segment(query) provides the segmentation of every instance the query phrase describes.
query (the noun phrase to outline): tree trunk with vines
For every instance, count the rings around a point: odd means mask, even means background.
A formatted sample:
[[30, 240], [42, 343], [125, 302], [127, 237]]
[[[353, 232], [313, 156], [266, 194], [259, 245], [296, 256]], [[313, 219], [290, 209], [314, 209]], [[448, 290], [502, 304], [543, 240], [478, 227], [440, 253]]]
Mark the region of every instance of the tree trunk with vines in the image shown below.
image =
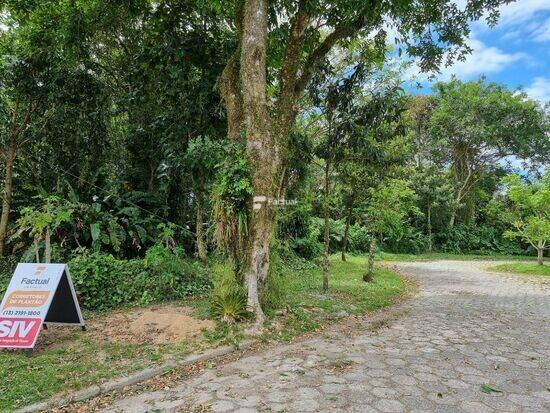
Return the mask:
[[374, 272], [374, 264], [376, 249], [376, 237], [373, 235], [371, 238], [369, 250], [368, 262], [368, 266], [367, 271], [363, 276], [363, 280], [366, 282], [370, 282], [373, 280]]
[[330, 174], [330, 159], [327, 159], [325, 165], [325, 172], [324, 195], [323, 209], [324, 219], [324, 238], [323, 269], [323, 282], [322, 287], [323, 291], [327, 291], [329, 286], [329, 249], [330, 245], [329, 228], [329, 218]]
[[9, 144], [8, 149], [5, 155], [5, 170], [4, 187], [2, 205], [2, 211], [0, 219], [0, 256], [3, 256], [5, 253], [7, 230], [11, 205], [13, 186], [13, 172], [17, 147], [15, 140], [11, 140]]

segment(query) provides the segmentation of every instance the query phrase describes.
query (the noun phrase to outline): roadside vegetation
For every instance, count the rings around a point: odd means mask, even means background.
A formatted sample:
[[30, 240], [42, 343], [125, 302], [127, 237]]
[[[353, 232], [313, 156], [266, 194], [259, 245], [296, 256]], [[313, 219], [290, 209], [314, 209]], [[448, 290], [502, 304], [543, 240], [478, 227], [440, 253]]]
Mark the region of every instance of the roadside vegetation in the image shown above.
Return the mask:
[[[168, 341], [161, 343], [152, 342], [152, 337], [130, 337], [125, 334], [129, 324], [122, 325], [117, 329], [110, 328], [107, 332], [98, 331], [99, 327], [121, 319], [115, 316], [130, 314], [137, 309], [150, 309], [152, 305], [126, 306], [116, 311], [86, 311], [84, 315], [89, 325], [87, 332], [56, 328], [44, 331], [36, 353], [31, 357], [20, 353], [10, 352], [0, 352], [0, 369], [3, 379], [0, 385], [0, 411], [8, 411], [47, 398], [52, 395], [78, 389], [138, 370], [165, 360], [168, 355], [180, 357], [222, 344], [236, 344], [244, 338], [243, 331], [249, 322], [249, 318], [244, 311], [231, 312], [233, 316], [243, 316], [240, 324], [222, 322], [210, 304], [211, 300], [209, 296], [169, 302], [152, 307], [159, 313], [167, 306], [179, 312], [190, 309], [191, 315], [197, 319], [208, 319], [217, 320], [217, 325], [194, 336], [178, 342]], [[393, 271], [383, 268], [376, 268], [372, 283], [364, 283], [361, 279], [368, 261], [363, 257], [352, 257], [346, 262], [342, 262], [335, 256], [330, 258], [333, 265], [333, 284], [330, 291], [324, 294], [320, 292], [322, 272], [319, 267], [298, 258], [293, 259], [291, 264], [280, 266], [272, 291], [265, 299], [266, 312], [270, 316], [265, 331], [258, 339], [262, 342], [289, 341], [301, 334], [320, 330], [347, 315], [361, 315], [394, 303], [415, 287]], [[231, 271], [226, 265], [214, 262], [212, 270], [213, 278], [219, 282]]]
[[517, 274], [523, 274], [528, 275], [545, 277], [550, 276], [550, 266], [541, 266], [534, 263], [514, 263], [510, 264], [500, 264], [489, 268], [489, 270], [493, 271], [510, 273]]

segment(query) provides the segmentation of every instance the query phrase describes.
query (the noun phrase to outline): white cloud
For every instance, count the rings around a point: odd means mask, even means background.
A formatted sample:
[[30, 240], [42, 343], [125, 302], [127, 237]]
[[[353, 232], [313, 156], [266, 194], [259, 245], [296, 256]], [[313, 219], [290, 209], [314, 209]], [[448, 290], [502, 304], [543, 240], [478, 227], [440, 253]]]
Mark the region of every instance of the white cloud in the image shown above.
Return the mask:
[[[489, 46], [480, 40], [471, 37], [467, 42], [473, 51], [464, 61], [458, 61], [450, 66], [441, 68], [441, 73], [436, 76], [437, 79], [445, 81], [450, 79], [453, 75], [462, 80], [468, 80], [486, 74], [496, 73], [501, 71], [511, 64], [520, 60], [528, 58], [524, 53], [507, 53], [497, 47]], [[416, 65], [412, 65], [407, 72], [408, 77], [418, 81], [424, 82], [428, 80], [428, 75], [420, 73], [419, 69]]]
[[536, 13], [538, 13], [550, 10], [550, 1], [546, 0], [522, 0], [501, 6], [500, 13], [499, 26], [515, 25], [529, 21], [533, 18]]
[[[547, 12], [550, 11], [550, 0], [519, 0], [517, 1], [500, 7], [500, 16], [496, 28], [507, 32], [502, 35], [502, 40], [511, 40], [520, 41], [523, 39], [531, 39], [540, 42], [550, 41], [550, 18], [546, 17]], [[483, 32], [490, 29], [483, 18], [481, 20], [474, 23], [472, 27], [474, 32]]]
[[525, 92], [532, 98], [539, 101], [544, 103], [550, 101], [550, 78], [542, 77], [536, 77], [533, 81], [529, 87], [525, 88]]
[[540, 42], [550, 41], [550, 18], [547, 18], [533, 33], [534, 37], [534, 40]]

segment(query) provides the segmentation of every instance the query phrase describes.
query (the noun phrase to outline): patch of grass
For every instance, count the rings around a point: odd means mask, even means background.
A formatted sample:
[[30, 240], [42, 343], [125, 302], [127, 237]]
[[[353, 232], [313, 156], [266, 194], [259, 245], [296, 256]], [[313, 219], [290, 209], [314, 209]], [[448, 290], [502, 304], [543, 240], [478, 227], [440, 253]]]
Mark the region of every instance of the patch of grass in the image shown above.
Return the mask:
[[68, 347], [53, 349], [35, 354], [30, 357], [21, 353], [7, 352], [0, 353], [0, 376], [2, 380], [0, 384], [0, 411], [11, 411], [17, 408], [46, 398], [64, 389], [77, 389], [134, 371], [161, 360], [164, 355], [164, 350], [154, 346], [110, 344], [92, 342], [83, 335]]
[[494, 260], [525, 261], [531, 261], [535, 259], [534, 257], [528, 256], [507, 255], [501, 254], [492, 254], [488, 255], [478, 254], [464, 254], [442, 253], [407, 254], [380, 252], [377, 257], [378, 258], [383, 261], [389, 261], [393, 262], [398, 261], [426, 261], [449, 260], [485, 260], [490, 261]]
[[360, 315], [393, 304], [406, 290], [406, 282], [396, 273], [385, 268], [376, 268], [373, 282], [365, 283], [361, 278], [367, 267], [367, 257], [355, 256], [349, 256], [346, 262], [341, 262], [340, 255], [336, 254], [330, 257], [329, 291], [321, 292], [322, 282], [322, 270], [318, 267], [306, 267], [299, 271], [285, 269], [282, 276], [286, 286], [285, 307], [289, 309], [289, 315], [282, 320], [283, 325], [267, 333], [267, 339], [275, 339], [287, 341], [300, 334], [317, 330], [332, 321], [346, 315]]
[[482, 392], [487, 394], [494, 393], [502, 393], [502, 391], [491, 386], [485, 383], [483, 383], [480, 387], [480, 388]]
[[550, 265], [539, 265], [536, 263], [508, 263], [494, 266], [489, 268], [489, 270], [493, 271], [511, 273], [524, 274], [536, 276], [550, 276]]

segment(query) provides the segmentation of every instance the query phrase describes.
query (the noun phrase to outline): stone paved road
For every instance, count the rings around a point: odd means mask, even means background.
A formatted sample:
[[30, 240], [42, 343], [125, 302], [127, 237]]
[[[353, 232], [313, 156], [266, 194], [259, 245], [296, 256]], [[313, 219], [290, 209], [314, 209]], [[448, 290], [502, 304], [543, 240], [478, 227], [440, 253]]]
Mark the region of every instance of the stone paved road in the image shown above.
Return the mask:
[[[104, 411], [111, 412], [188, 411], [239, 412], [308, 412], [312, 411], [349, 412], [550, 412], [550, 292], [548, 284], [525, 282], [523, 278], [483, 272], [488, 263], [472, 262], [442, 261], [398, 264], [401, 269], [417, 278], [420, 284], [420, 295], [402, 306], [403, 315], [375, 333], [360, 324], [353, 336], [334, 329], [325, 335], [244, 358], [190, 379], [169, 390], [143, 394], [121, 399]], [[483, 382], [502, 392], [486, 394], [480, 390]]]

